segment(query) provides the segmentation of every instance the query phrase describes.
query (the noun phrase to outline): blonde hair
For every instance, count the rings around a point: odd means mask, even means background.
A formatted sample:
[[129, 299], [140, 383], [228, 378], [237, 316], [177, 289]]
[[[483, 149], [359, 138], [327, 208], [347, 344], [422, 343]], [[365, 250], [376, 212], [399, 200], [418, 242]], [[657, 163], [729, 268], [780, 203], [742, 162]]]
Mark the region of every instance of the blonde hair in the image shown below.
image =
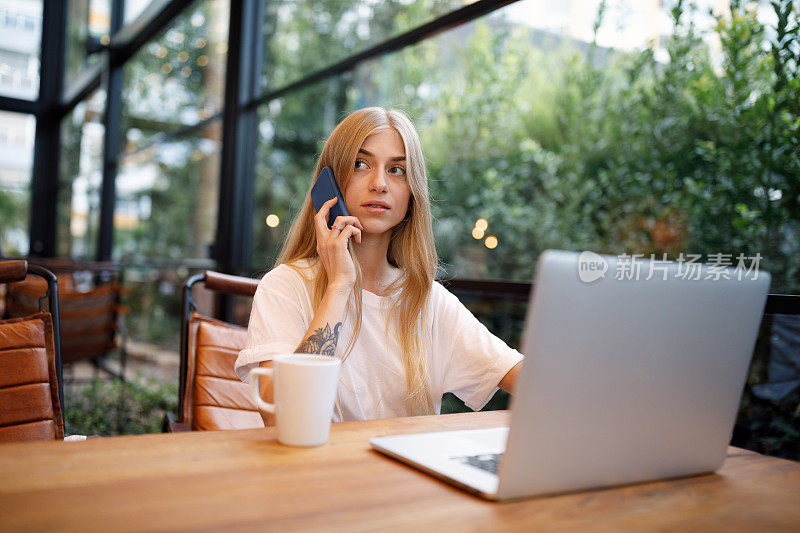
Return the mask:
[[[311, 259], [316, 266], [316, 275], [309, 279], [313, 284], [313, 308], [318, 308], [328, 284], [328, 278], [325, 269], [317, 264], [316, 235], [313, 220], [315, 212], [309, 193], [315, 179], [325, 165], [332, 167], [339, 188], [345, 192], [352, 177], [358, 152], [368, 136], [389, 129], [397, 131], [404, 144], [406, 155], [406, 174], [411, 190], [408, 212], [405, 218], [393, 229], [387, 255], [389, 263], [401, 269], [401, 276], [387, 288], [387, 293], [397, 293], [396, 303], [390, 311], [390, 323], [395, 324], [402, 352], [407, 384], [406, 407], [409, 415], [430, 414], [434, 412], [428, 377], [428, 362], [430, 351], [425, 330], [429, 316], [428, 301], [438, 261], [433, 236], [427, 175], [419, 137], [412, 123], [402, 111], [377, 107], [369, 107], [353, 112], [337, 125], [326, 142], [318, 161], [302, 207], [295, 219], [276, 263], [292, 266], [307, 279], [301, 270], [292, 264], [300, 259]], [[346, 351], [343, 361], [350, 352], [361, 328], [362, 298], [362, 273], [351, 242], [349, 248], [356, 268], [357, 278], [354, 288], [354, 332]]]

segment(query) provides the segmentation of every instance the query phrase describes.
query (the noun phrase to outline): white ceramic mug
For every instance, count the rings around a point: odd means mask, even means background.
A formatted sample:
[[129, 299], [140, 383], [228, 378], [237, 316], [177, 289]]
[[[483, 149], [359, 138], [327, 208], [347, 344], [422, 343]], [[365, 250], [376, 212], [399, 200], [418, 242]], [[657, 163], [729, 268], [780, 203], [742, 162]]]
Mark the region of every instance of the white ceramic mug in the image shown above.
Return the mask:
[[[328, 356], [304, 354], [286, 354], [273, 357], [273, 368], [254, 368], [249, 375], [253, 399], [260, 410], [274, 414], [276, 419], [278, 441], [285, 445], [296, 446], [316, 446], [324, 444], [327, 440], [332, 419], [341, 361]], [[264, 402], [259, 393], [258, 376], [266, 376], [272, 378], [274, 403]]]

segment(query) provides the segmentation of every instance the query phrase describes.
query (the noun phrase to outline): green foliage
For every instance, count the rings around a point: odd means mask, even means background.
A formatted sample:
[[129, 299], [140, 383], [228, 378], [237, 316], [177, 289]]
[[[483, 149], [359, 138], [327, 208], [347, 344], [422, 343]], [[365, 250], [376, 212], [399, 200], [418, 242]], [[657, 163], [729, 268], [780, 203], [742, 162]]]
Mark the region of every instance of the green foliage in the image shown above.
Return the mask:
[[[722, 50], [713, 58], [704, 35], [694, 27], [694, 12], [679, 1], [671, 10], [675, 29], [665, 43], [669, 61], [658, 60], [652, 50], [622, 53], [539, 33], [492, 15], [359, 67], [352, 73], [273, 101], [264, 116], [270, 131], [259, 153], [258, 207], [255, 225], [258, 242], [254, 262], [269, 267], [283, 234], [263, 227], [264, 212], [277, 212], [286, 223], [306, 191], [313, 162], [321, 141], [343, 113], [369, 104], [404, 108], [416, 121], [427, 157], [438, 248], [448, 275], [530, 280], [537, 255], [546, 248], [591, 249], [608, 253], [665, 253], [673, 259], [681, 252], [742, 254], [763, 256], [761, 267], [773, 272], [773, 291], [796, 291], [800, 286], [800, 208], [800, 148], [798, 144], [797, 3], [785, 0], [773, 4], [780, 20], [774, 32], [758, 21], [754, 5], [733, 2], [731, 19], [719, 19], [714, 30]], [[470, 235], [475, 219], [486, 218], [501, 244], [490, 252]], [[325, 52], [338, 57], [360, 44], [336, 39], [325, 41]], [[317, 24], [313, 18], [328, 16], [316, 11], [295, 24]], [[292, 57], [290, 52], [272, 47], [274, 58]], [[322, 44], [311, 41], [302, 44], [309, 51]], [[595, 29], [602, 27], [602, 8]]]
[[123, 382], [116, 380], [109, 382], [96, 379], [86, 385], [68, 387], [66, 393], [65, 430], [67, 434], [96, 435], [106, 436], [126, 434], [157, 433], [161, 431], [161, 425], [164, 413], [176, 411], [178, 394], [176, 384], [159, 382], [138, 376], [135, 380]]
[[[445, 99], [430, 104], [439, 115], [425, 136], [425, 148], [434, 155], [430, 168], [434, 196], [447, 202], [437, 206], [437, 219], [462, 229], [454, 243], [451, 232], [442, 254], [446, 261], [476, 247], [469, 234], [472, 222], [480, 216], [490, 220], [490, 232], [500, 235], [500, 248], [484, 256], [484, 271], [474, 274], [529, 279], [535, 257], [547, 246], [571, 249], [589, 248], [610, 253], [665, 253], [674, 258], [683, 250], [707, 255], [716, 252], [765, 256], [762, 266], [774, 272], [774, 291], [797, 289], [800, 251], [795, 235], [800, 228], [800, 211], [797, 207], [798, 168], [796, 91], [785, 89], [797, 84], [796, 60], [780, 70], [766, 68], [775, 62], [776, 49], [762, 46], [767, 36], [753, 9], [734, 9], [731, 21], [720, 19], [715, 30], [722, 43], [723, 72], [717, 74], [706, 46], [680, 3], [673, 8], [674, 32], [667, 42], [669, 61], [661, 64], [649, 49], [636, 54], [612, 54], [603, 65], [593, 62], [595, 50], [568, 52], [561, 62], [550, 63], [511, 38], [513, 31], [496, 24], [490, 40], [479, 22], [460, 57], [485, 64], [521, 63], [514, 76], [468, 76], [471, 94], [462, 99], [457, 82], [440, 90]], [[778, 32], [775, 42], [795, 54], [798, 46], [795, 21], [791, 31]], [[543, 84], [527, 73], [550, 72], [548, 83], [559, 86], [556, 94], [535, 90]], [[481, 72], [479, 66], [459, 65], [457, 69], [468, 73]], [[532, 107], [528, 102], [543, 99], [547, 107]], [[792, 2], [784, 2], [775, 8], [789, 12]], [[517, 93], [519, 87], [534, 88], [525, 95]], [[543, 130], [539, 124], [556, 124]]]
[[188, 269], [144, 269], [143, 273], [129, 271], [127, 286], [131, 292], [124, 299], [125, 304], [129, 306], [131, 311], [126, 320], [126, 328], [131, 336], [139, 341], [177, 348], [179, 343], [181, 319], [181, 301], [180, 290], [188, 275]]
[[[722, 45], [722, 72], [717, 75], [704, 45], [679, 2], [673, 11], [675, 30], [667, 45], [671, 61], [661, 66], [646, 52], [624, 63], [630, 82], [605, 114], [611, 141], [626, 151], [604, 155], [599, 176], [603, 178], [612, 222], [602, 223], [603, 248], [612, 251], [669, 252], [673, 257], [681, 249], [706, 254], [716, 252], [760, 254], [766, 259], [761, 266], [774, 273], [773, 290], [784, 291], [798, 288], [798, 241], [790, 237], [800, 229], [800, 210], [796, 209], [799, 152], [787, 132], [787, 124], [773, 103], [783, 92], [786, 76], [797, 80], [797, 72], [786, 69], [779, 74], [767, 68], [776, 57], [762, 45], [766, 38], [764, 27], [757, 21], [754, 9], [733, 8], [731, 20], [719, 19], [716, 30]], [[660, 223], [665, 235], [659, 236], [656, 230]], [[797, 109], [788, 112], [796, 121]], [[783, 2], [785, 10], [792, 2]], [[631, 231], [631, 226], [645, 232]], [[794, 47], [798, 44], [795, 30]]]
[[18, 249], [11, 238], [10, 233], [14, 231], [24, 231], [27, 227], [27, 218], [29, 214], [27, 207], [28, 194], [11, 190], [4, 190], [0, 189], [0, 216], [3, 222], [0, 232], [0, 255], [8, 257], [16, 257], [24, 255], [28, 251]]

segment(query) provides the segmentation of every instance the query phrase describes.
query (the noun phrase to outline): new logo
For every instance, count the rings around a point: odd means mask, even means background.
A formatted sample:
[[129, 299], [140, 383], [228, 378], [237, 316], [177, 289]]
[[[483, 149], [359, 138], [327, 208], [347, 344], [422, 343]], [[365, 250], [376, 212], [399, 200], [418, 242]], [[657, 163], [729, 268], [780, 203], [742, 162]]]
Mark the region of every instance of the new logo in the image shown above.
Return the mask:
[[585, 283], [590, 283], [600, 279], [604, 278], [609, 266], [606, 260], [596, 253], [589, 251], [585, 251], [580, 254], [578, 263], [579, 275], [580, 280]]

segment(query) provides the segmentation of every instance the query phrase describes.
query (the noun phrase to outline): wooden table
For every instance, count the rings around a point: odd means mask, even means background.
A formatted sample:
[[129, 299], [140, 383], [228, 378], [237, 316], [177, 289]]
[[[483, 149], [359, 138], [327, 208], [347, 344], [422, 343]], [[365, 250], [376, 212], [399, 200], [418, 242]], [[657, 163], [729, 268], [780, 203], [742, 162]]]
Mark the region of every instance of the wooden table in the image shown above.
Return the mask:
[[327, 445], [310, 449], [288, 448], [277, 443], [272, 429], [101, 438], [72, 443], [56, 442], [0, 445], [0, 531], [19, 530], [278, 530], [318, 529], [348, 531], [400, 530], [404, 531], [459, 530], [474, 531], [552, 529], [768, 530], [800, 530], [800, 464], [733, 448], [719, 474], [500, 504], [483, 501], [370, 450], [368, 439], [374, 435], [436, 430], [493, 427], [507, 424], [508, 416], [505, 412], [463, 414], [335, 424]]

